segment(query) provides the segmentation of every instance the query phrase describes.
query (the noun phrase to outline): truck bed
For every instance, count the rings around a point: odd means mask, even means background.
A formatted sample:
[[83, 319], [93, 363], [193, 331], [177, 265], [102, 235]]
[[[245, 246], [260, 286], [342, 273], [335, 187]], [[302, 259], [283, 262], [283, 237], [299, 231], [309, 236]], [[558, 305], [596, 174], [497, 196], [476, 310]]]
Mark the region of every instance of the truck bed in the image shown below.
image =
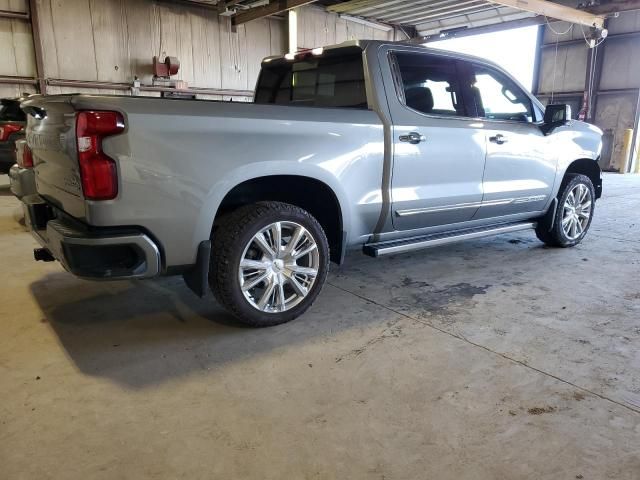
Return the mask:
[[[354, 216], [368, 223], [362, 229], [372, 228], [380, 212], [379, 191], [370, 191], [372, 184], [379, 188], [382, 175], [384, 152], [383, 126], [377, 114], [370, 110], [298, 107], [198, 100], [161, 99], [149, 97], [103, 96], [77, 94], [33, 98], [22, 104], [28, 114], [27, 141], [33, 151], [38, 192], [47, 202], [89, 226], [102, 227], [140, 227], [156, 238], [163, 252], [164, 268], [194, 263], [198, 244], [210, 235], [217, 207], [231, 188], [256, 176], [273, 175], [302, 175], [325, 182], [348, 204], [359, 210]], [[104, 152], [116, 162], [118, 175], [118, 196], [111, 201], [92, 201], [84, 198], [79, 170], [75, 126], [77, 111], [119, 111], [125, 119], [125, 129], [121, 134], [106, 138], [103, 144]], [[362, 185], [347, 191], [342, 185]]]

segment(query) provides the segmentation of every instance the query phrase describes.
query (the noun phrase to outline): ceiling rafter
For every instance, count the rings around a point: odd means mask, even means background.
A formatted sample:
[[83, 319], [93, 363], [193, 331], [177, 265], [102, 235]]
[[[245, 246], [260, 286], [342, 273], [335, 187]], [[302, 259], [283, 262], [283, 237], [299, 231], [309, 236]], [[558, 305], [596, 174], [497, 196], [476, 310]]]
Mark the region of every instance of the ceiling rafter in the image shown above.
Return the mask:
[[605, 17], [587, 11], [569, 7], [546, 0], [491, 0], [492, 3], [517, 9], [540, 15], [590, 27], [595, 27], [601, 29], [604, 27]]
[[232, 17], [232, 25], [235, 26], [254, 20], [276, 14], [298, 7], [312, 3], [316, 0], [274, 0], [266, 5], [249, 9], [245, 11], [238, 13]]

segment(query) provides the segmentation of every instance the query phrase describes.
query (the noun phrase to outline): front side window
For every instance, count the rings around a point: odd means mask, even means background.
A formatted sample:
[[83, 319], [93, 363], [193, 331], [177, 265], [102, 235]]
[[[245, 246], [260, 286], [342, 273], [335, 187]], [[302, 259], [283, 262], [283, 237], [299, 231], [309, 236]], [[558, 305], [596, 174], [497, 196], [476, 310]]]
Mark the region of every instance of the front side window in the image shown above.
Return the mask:
[[477, 115], [483, 118], [495, 120], [505, 120], [527, 122], [534, 122], [533, 106], [531, 100], [514, 82], [505, 75], [488, 67], [472, 64], [471, 69], [471, 97], [475, 104]]
[[310, 55], [306, 58], [294, 61], [279, 60], [273, 64], [263, 65], [256, 90], [255, 103], [299, 106], [357, 108], [368, 109], [363, 63], [362, 50], [349, 51], [317, 57]]
[[400, 82], [405, 105], [424, 114], [446, 116], [464, 116], [465, 112], [460, 93], [455, 60], [437, 56], [412, 53], [395, 53], [395, 60]]

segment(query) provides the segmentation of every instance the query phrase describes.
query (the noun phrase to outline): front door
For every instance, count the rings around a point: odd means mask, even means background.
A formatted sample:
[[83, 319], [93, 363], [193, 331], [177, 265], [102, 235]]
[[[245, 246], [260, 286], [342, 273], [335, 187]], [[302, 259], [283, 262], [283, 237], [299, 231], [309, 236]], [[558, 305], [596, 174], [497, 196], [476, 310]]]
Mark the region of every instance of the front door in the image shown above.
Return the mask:
[[485, 133], [482, 129], [482, 124], [468, 118], [460, 87], [458, 61], [445, 55], [437, 55], [398, 50], [390, 56], [395, 79], [395, 93], [388, 94], [393, 125], [394, 154], [391, 191], [392, 197], [393, 223], [395, 230], [407, 230], [454, 224], [470, 220], [479, 209], [482, 199], [482, 181], [485, 162]]
[[536, 122], [543, 119], [537, 117], [541, 115], [527, 94], [512, 80], [505, 74], [489, 66], [464, 62], [464, 68], [469, 73], [465, 85], [469, 87], [467, 98], [476, 110], [476, 115], [483, 119], [483, 127], [486, 137], [487, 152], [485, 169], [483, 179], [483, 202], [473, 219], [482, 219], [542, 211], [548, 204], [552, 192], [556, 174], [557, 155]]

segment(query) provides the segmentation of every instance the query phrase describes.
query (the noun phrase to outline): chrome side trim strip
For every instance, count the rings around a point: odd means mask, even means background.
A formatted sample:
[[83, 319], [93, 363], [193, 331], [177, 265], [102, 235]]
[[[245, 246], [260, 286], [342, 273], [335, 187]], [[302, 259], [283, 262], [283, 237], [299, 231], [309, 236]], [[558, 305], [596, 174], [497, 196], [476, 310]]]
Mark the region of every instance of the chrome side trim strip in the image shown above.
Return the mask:
[[523, 197], [515, 199], [514, 203], [518, 204], [525, 203], [529, 203], [543, 201], [547, 199], [547, 195], [539, 195], [537, 196]]
[[462, 209], [498, 206], [513, 204], [518, 204], [542, 201], [546, 199], [547, 195], [538, 195], [540, 196], [523, 197], [497, 200], [482, 202], [476, 202], [457, 204], [440, 207], [432, 207], [415, 209], [401, 210], [396, 210], [396, 215], [400, 217], [404, 217], [422, 214], [433, 213], [437, 213]]
[[474, 202], [472, 203], [459, 204], [441, 207], [436, 207], [413, 209], [403, 210], [399, 210], [395, 213], [400, 217], [404, 217], [422, 214], [431, 213], [435, 213], [468, 208], [478, 208], [481, 204], [481, 202]]
[[490, 236], [532, 229], [536, 227], [537, 223], [533, 222], [523, 222], [525, 223], [514, 224], [474, 231], [448, 236], [422, 240], [418, 240], [408, 243], [401, 243], [401, 241], [389, 242], [389, 246], [386, 246], [382, 243], [377, 245], [373, 244], [364, 246], [372, 251], [375, 257], [392, 254], [400, 253], [439, 246], [467, 240], [476, 239]]
[[403, 217], [421, 214], [432, 213], [436, 213], [461, 209], [476, 208], [483, 206], [491, 206], [504, 205], [512, 203], [516, 200], [514, 199], [506, 199], [502, 200], [498, 200], [489, 202], [477, 202], [457, 204], [440, 207], [433, 207], [404, 210], [399, 210], [396, 212], [398, 216]]

